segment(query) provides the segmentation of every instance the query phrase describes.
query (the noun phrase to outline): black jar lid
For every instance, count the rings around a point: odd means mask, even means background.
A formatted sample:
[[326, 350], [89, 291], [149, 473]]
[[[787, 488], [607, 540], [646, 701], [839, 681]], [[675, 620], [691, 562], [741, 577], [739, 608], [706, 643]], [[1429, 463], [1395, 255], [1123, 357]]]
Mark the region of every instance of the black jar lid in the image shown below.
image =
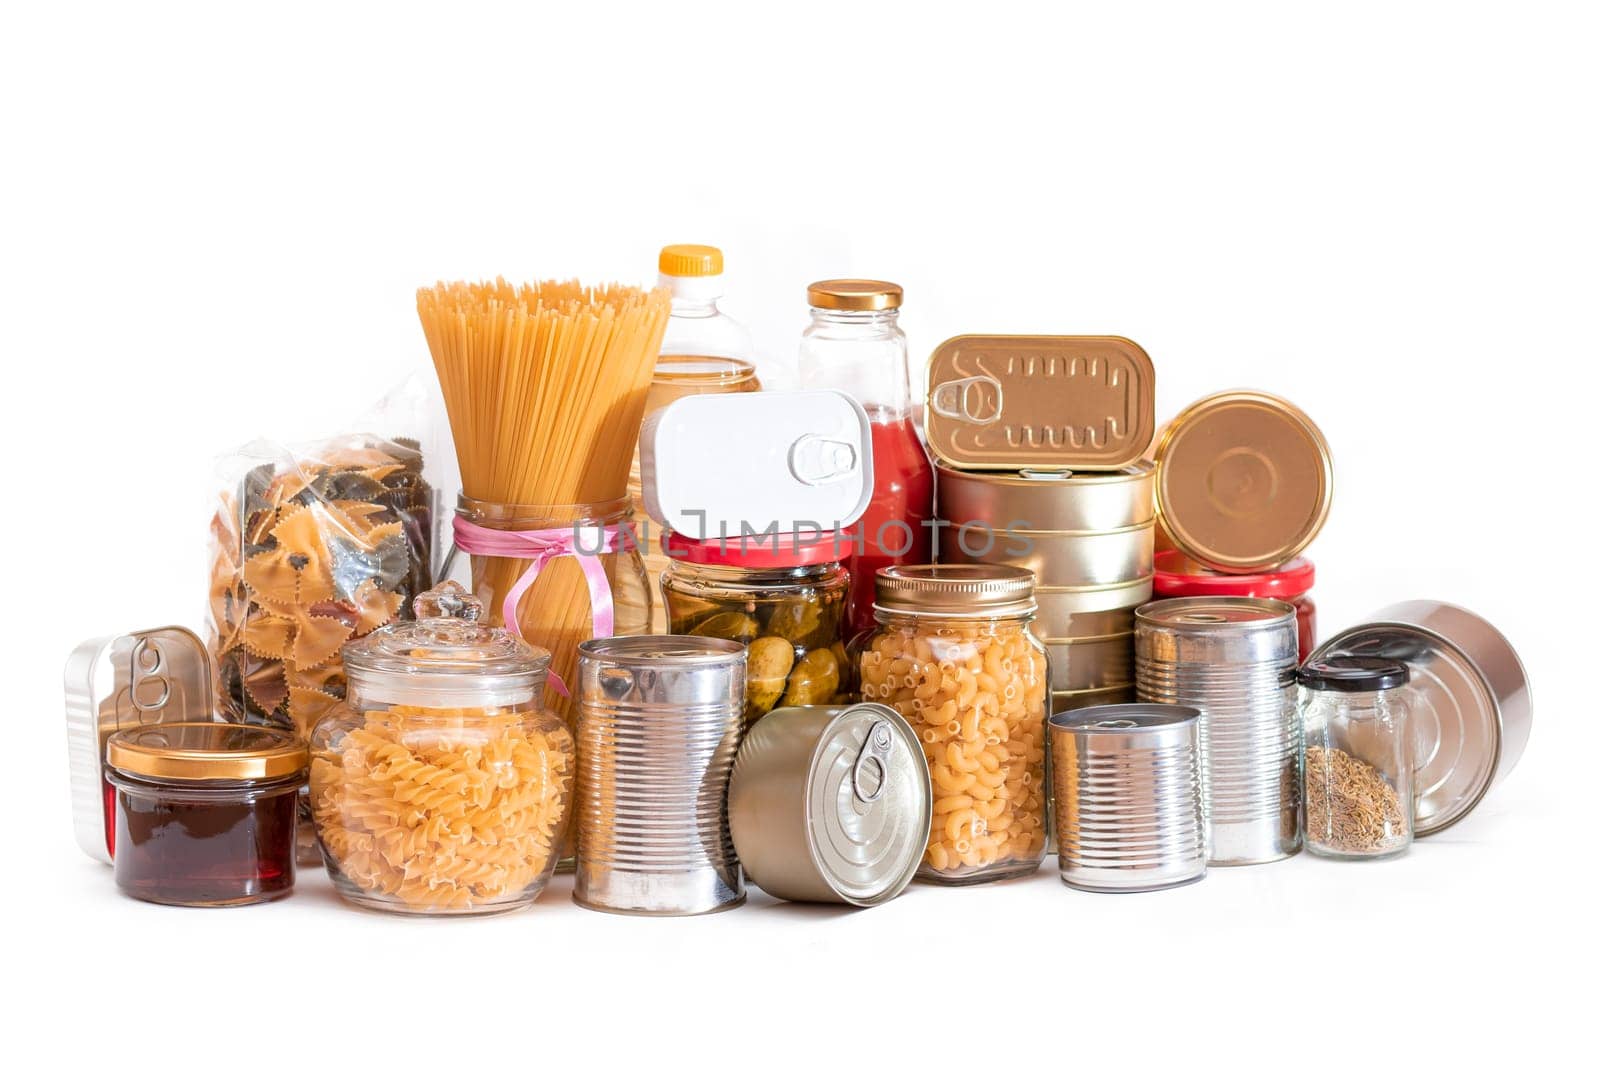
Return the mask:
[[1305, 663], [1296, 671], [1296, 680], [1302, 687], [1317, 691], [1354, 692], [1370, 692], [1394, 689], [1408, 684], [1410, 672], [1408, 665], [1401, 660], [1369, 656], [1334, 656]]

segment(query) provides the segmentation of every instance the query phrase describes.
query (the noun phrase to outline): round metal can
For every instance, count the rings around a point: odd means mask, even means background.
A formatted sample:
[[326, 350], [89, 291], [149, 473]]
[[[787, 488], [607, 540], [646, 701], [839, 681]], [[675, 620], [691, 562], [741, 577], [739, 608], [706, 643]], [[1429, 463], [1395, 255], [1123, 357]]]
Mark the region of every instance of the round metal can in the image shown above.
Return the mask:
[[1014, 523], [1036, 530], [1075, 531], [1101, 531], [1143, 526], [1155, 517], [1153, 487], [1157, 467], [1149, 460], [1140, 460], [1123, 469], [1101, 473], [1020, 470], [1003, 472], [962, 470], [942, 462], [937, 464], [937, 515], [956, 524], [981, 523], [1001, 532]]
[[1200, 712], [1201, 766], [1211, 865], [1224, 866], [1270, 862], [1292, 856], [1300, 847], [1298, 775], [1300, 732], [1292, 673], [1298, 661], [1296, 616], [1293, 606], [1278, 600], [1224, 597], [1194, 597], [1151, 602], [1135, 611], [1136, 687], [1141, 702], [1193, 707]]
[[789, 900], [872, 906], [896, 897], [911, 881], [926, 850], [931, 822], [932, 800], [930, 773], [916, 734], [899, 714], [883, 704], [865, 703], [852, 706], [785, 707], [769, 713], [751, 727], [734, 764], [729, 793], [729, 820], [734, 844], [747, 878], [769, 894]]
[[1062, 639], [1108, 635], [1112, 633], [1131, 632], [1134, 609], [1152, 598], [1152, 579], [1145, 578], [1113, 586], [1067, 588], [1051, 587], [1036, 587], [1035, 596], [1038, 606], [1035, 628], [1041, 637]]
[[1437, 601], [1419, 600], [1394, 604], [1373, 614], [1370, 619], [1331, 638], [1316, 649], [1315, 659], [1347, 654], [1404, 660], [1410, 668], [1411, 726], [1419, 754], [1413, 781], [1416, 800], [1415, 832], [1418, 837], [1436, 833], [1458, 823], [1516, 766], [1527, 744], [1532, 721], [1531, 688], [1525, 668], [1508, 640], [1486, 620], [1463, 608]]
[[744, 885], [727, 820], [727, 788], [744, 723], [745, 649], [738, 642], [702, 637], [653, 635], [588, 640], [579, 646], [577, 738], [578, 780], [574, 802], [578, 844], [573, 897], [578, 904], [596, 910], [632, 914], [689, 915], [723, 910], [744, 901]]
[[1043, 640], [1050, 666], [1051, 685], [1059, 690], [1068, 691], [1133, 685], [1134, 676], [1133, 633], [1131, 629], [1126, 632], [1094, 637]]
[[1077, 888], [1102, 892], [1135, 892], [1175, 887], [1200, 880], [1206, 874], [1207, 852], [1201, 781], [1199, 711], [1189, 708], [1156, 704], [1121, 704], [1052, 714], [1048, 724], [1053, 750], [1052, 777], [1058, 858], [1062, 882]]
[[1172, 543], [1187, 555], [1220, 572], [1250, 573], [1273, 569], [1300, 554], [1321, 531], [1331, 503], [1333, 476], [1331, 453], [1322, 432], [1302, 410], [1284, 399], [1261, 392], [1228, 391], [1203, 398], [1182, 411], [1159, 435], [1156, 450], [1155, 500], [1160, 521]]

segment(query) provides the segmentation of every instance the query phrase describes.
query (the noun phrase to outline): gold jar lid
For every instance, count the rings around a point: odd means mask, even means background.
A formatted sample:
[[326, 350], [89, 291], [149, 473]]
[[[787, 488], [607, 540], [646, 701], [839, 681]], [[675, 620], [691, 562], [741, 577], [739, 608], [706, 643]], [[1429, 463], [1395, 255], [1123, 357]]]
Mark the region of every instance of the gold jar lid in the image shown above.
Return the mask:
[[1034, 595], [1035, 577], [1029, 569], [1001, 564], [928, 564], [892, 566], [881, 569], [875, 577], [875, 607], [883, 611], [957, 618], [1017, 618], [1030, 616], [1038, 610]]
[[235, 781], [272, 779], [298, 774], [308, 765], [308, 749], [304, 742], [285, 732], [255, 726], [219, 723], [178, 722], [128, 728], [113, 735], [107, 743], [107, 763], [111, 768], [143, 778], [183, 781]]
[[1155, 451], [1157, 469], [1155, 496], [1160, 522], [1176, 548], [1216, 571], [1250, 573], [1270, 570], [1301, 554], [1320, 532], [1330, 508], [1333, 476], [1331, 453], [1323, 434], [1307, 415], [1289, 401], [1261, 392], [1230, 391], [1203, 398], [1182, 411], [1163, 432]]
[[808, 286], [808, 303], [815, 308], [854, 311], [876, 311], [900, 308], [904, 292], [900, 285], [884, 281], [861, 279], [835, 279], [816, 282]]

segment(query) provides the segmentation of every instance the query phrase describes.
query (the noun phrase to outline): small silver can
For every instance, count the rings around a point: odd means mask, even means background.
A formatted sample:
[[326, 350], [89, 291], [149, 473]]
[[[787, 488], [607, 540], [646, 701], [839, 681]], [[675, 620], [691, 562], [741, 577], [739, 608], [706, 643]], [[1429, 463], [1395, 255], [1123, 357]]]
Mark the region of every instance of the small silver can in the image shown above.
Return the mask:
[[904, 890], [916, 872], [928, 843], [932, 805], [929, 769], [916, 734], [899, 714], [883, 704], [779, 708], [752, 725], [735, 762], [729, 794], [729, 818], [734, 844], [747, 877], [764, 891], [787, 900], [871, 906], [890, 900]]
[[1135, 612], [1136, 687], [1139, 701], [1196, 708], [1200, 713], [1202, 779], [1211, 866], [1227, 866], [1270, 862], [1291, 856], [1300, 849], [1299, 788], [1299, 721], [1292, 673], [1298, 661], [1296, 612], [1293, 605], [1277, 600], [1227, 597], [1193, 597], [1151, 602]]
[[575, 809], [578, 842], [573, 899], [582, 906], [607, 912], [666, 915], [704, 914], [739, 905], [745, 897], [743, 879], [727, 822], [727, 788], [744, 721], [745, 649], [737, 642], [701, 637], [650, 635], [589, 640], [579, 646], [578, 770]]
[[1056, 803], [1054, 816], [1062, 881], [1074, 887], [1098, 892], [1134, 892], [1168, 888], [1198, 881], [1206, 873], [1207, 853], [1201, 789], [1199, 712], [1191, 708], [1152, 704], [1121, 704], [1053, 714], [1049, 721], [1052, 749], [1052, 777]]

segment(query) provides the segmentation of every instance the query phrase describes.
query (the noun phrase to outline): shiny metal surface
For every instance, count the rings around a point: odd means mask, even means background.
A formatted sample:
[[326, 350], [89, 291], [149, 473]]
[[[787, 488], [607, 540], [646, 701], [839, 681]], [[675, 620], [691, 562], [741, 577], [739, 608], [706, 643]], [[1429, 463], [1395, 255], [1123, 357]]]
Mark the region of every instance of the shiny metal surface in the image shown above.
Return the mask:
[[1101, 636], [1132, 631], [1134, 610], [1151, 599], [1151, 582], [1147, 579], [1117, 586], [1071, 589], [1036, 589], [1035, 596], [1038, 607], [1034, 628], [1038, 636], [1058, 639]]
[[1103, 892], [1133, 892], [1168, 888], [1197, 881], [1206, 874], [1207, 851], [1201, 780], [1199, 711], [1159, 704], [1121, 704], [1052, 714], [1048, 729], [1053, 750], [1051, 778], [1055, 800], [1054, 823], [1062, 881], [1077, 888]]
[[733, 769], [728, 801], [731, 835], [747, 878], [768, 893], [789, 900], [872, 906], [896, 897], [912, 880], [926, 848], [931, 822], [932, 795], [928, 766], [915, 733], [900, 715], [887, 706], [869, 703], [843, 707], [792, 707], [776, 709], [756, 722], [742, 743]]
[[1084, 708], [1134, 702], [1136, 687], [1132, 684], [1079, 690], [1056, 690], [1051, 693], [1051, 714]]
[[739, 643], [708, 638], [657, 635], [593, 640], [580, 644], [577, 724], [578, 780], [575, 796], [578, 848], [573, 899], [584, 907], [611, 912], [669, 915], [700, 914], [735, 906], [744, 899], [743, 879], [727, 823], [727, 785], [744, 724], [745, 650]]
[[1134, 650], [1133, 633], [1131, 629], [1126, 632], [1094, 637], [1043, 640], [1050, 665], [1050, 678], [1053, 689], [1070, 691], [1132, 685], [1134, 678]]
[[1211, 866], [1261, 863], [1285, 858], [1300, 849], [1298, 770], [1299, 726], [1292, 671], [1297, 662], [1296, 616], [1292, 605], [1276, 600], [1205, 597], [1156, 601], [1135, 612], [1136, 687], [1139, 701], [1189, 707], [1200, 710], [1201, 764]]
[[981, 524], [940, 526], [939, 533], [939, 559], [949, 561], [1000, 563], [1032, 569], [1040, 585], [1051, 587], [1074, 587], [1116, 585], [1154, 577], [1154, 520], [1139, 525], [1101, 531], [1053, 531], [1033, 530], [1010, 533]]
[[1415, 833], [1420, 836], [1436, 833], [1462, 820], [1515, 766], [1526, 747], [1532, 723], [1531, 688], [1525, 668], [1507, 639], [1486, 620], [1463, 608], [1441, 602], [1421, 600], [1395, 604], [1378, 611], [1366, 621], [1327, 640], [1313, 654], [1318, 658], [1342, 654], [1375, 655], [1404, 660], [1411, 669], [1411, 720], [1420, 758], [1415, 775], [1416, 809]]
[[936, 464], [936, 515], [958, 525], [973, 523], [986, 524], [999, 532], [1016, 523], [1033, 530], [1076, 531], [1103, 531], [1142, 526], [1155, 518], [1154, 486], [1156, 469], [1150, 461], [1140, 460], [1121, 470], [1101, 473], [1075, 473], [1036, 471], [1010, 472], [988, 472], [960, 470], [943, 463]]

